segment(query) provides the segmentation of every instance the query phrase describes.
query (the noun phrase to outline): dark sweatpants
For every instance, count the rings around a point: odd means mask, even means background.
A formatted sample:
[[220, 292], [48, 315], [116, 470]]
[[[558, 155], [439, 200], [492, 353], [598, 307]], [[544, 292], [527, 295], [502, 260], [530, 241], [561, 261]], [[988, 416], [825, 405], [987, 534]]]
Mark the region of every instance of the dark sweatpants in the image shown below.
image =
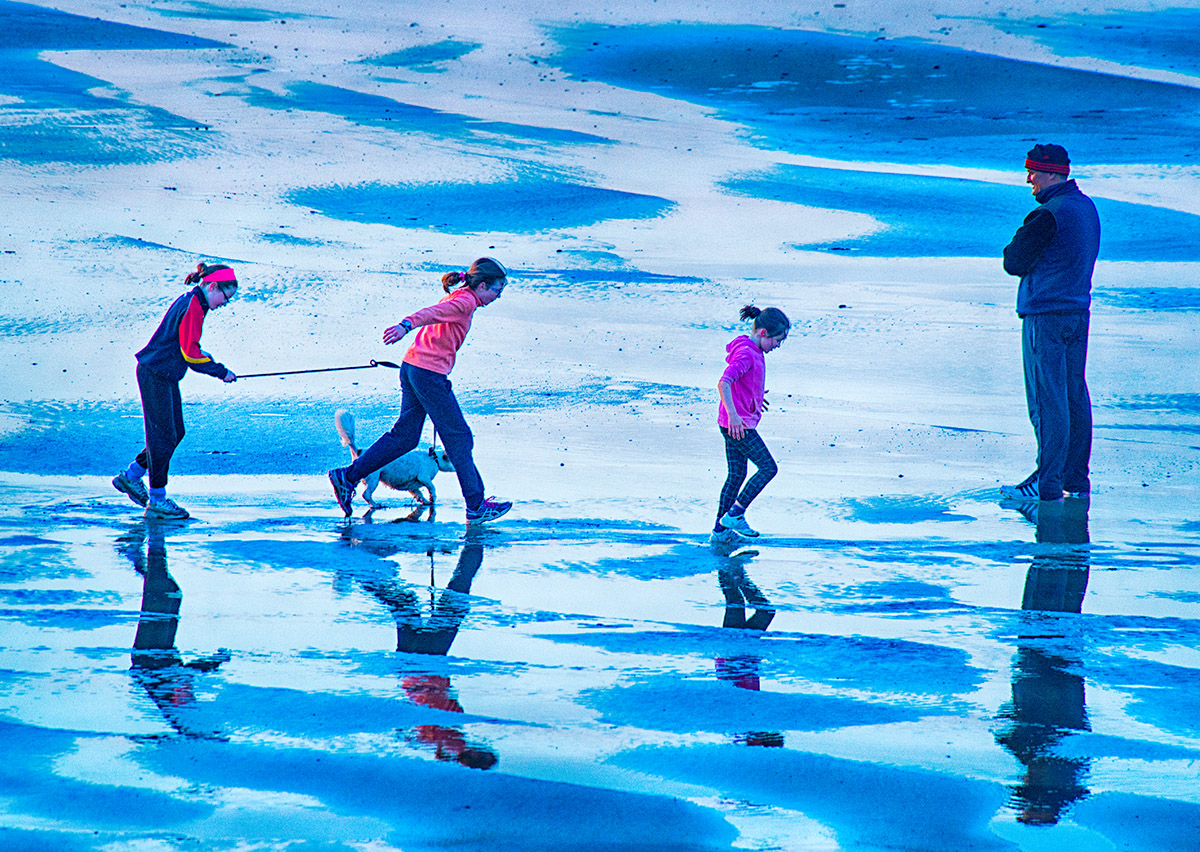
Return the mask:
[[1061, 497], [1063, 490], [1074, 492], [1090, 492], [1089, 465], [1092, 434], [1092, 412], [1085, 374], [1090, 313], [1085, 311], [1028, 315], [1023, 318], [1022, 341], [1025, 385], [1029, 415], [1038, 442], [1037, 475], [1040, 500], [1052, 500]]
[[390, 431], [381, 436], [346, 470], [346, 480], [355, 483], [416, 447], [427, 415], [445, 444], [446, 453], [454, 466], [468, 511], [475, 511], [484, 500], [484, 485], [473, 460], [473, 436], [460, 409], [447, 376], [403, 362], [401, 366], [400, 377], [402, 396], [400, 415]]
[[164, 378], [139, 364], [136, 373], [142, 403], [145, 427], [145, 447], [137, 456], [137, 463], [149, 471], [150, 488], [163, 488], [167, 485], [170, 460], [176, 448], [185, 435], [179, 382]]

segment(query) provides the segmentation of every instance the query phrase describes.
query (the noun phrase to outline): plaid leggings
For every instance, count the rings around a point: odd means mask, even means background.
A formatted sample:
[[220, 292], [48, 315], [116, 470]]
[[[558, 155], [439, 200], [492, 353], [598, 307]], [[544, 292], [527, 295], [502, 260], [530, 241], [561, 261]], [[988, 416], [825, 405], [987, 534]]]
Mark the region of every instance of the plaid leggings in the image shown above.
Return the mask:
[[[720, 495], [717, 515], [718, 521], [736, 501], [747, 508], [777, 472], [777, 465], [765, 444], [755, 429], [747, 429], [743, 438], [739, 441], [732, 438], [727, 428], [719, 427], [724, 439], [728, 470], [728, 474]], [[757, 469], [743, 489], [742, 484], [746, 479], [748, 468], [747, 461], [753, 462]]]

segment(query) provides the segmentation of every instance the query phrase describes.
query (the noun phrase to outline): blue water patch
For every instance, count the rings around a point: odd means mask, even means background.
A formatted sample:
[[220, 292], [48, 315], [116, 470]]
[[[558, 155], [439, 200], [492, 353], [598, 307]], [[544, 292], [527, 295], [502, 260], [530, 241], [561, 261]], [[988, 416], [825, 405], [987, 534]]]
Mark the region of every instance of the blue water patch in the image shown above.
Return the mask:
[[675, 734], [705, 732], [732, 735], [742, 732], [787, 729], [811, 731], [825, 731], [861, 725], [880, 725], [916, 721], [929, 711], [838, 696], [773, 691], [761, 687], [756, 656], [715, 659], [715, 671], [711, 680], [681, 679], [677, 673], [653, 675], [631, 685], [584, 691], [580, 702], [598, 712], [600, 723]]
[[928, 521], [967, 521], [976, 520], [973, 516], [952, 512], [946, 502], [938, 499], [913, 495], [881, 495], [877, 497], [848, 499], [844, 502], [848, 509], [847, 516], [850, 520], [869, 523], [918, 523]]
[[235, 8], [196, 0], [189, 0], [179, 4], [181, 8], [170, 9], [155, 5], [149, 7], [149, 10], [165, 17], [176, 17], [241, 22], [263, 22], [277, 20], [281, 22], [314, 17], [310, 15], [282, 12], [275, 10], [250, 7]]
[[1173, 412], [1191, 414], [1200, 414], [1200, 393], [1181, 393], [1177, 394], [1153, 394], [1141, 395], [1126, 399], [1118, 399], [1110, 402], [1104, 407], [1110, 407], [1128, 410], [1144, 411]]
[[337, 219], [372, 224], [387, 224], [406, 228], [427, 229], [456, 234], [505, 233], [533, 233], [590, 226], [611, 219], [651, 219], [663, 216], [676, 205], [664, 198], [590, 186], [546, 175], [536, 175], [521, 179], [491, 183], [438, 183], [418, 185], [367, 184], [302, 188], [287, 193], [287, 200]]
[[[39, 58], [39, 51], [89, 49], [195, 49], [225, 46], [216, 41], [74, 15], [43, 8], [0, 0], [0, 60], [6, 69], [0, 79], [0, 93], [20, 100], [0, 108], [0, 158], [27, 163], [61, 162], [100, 165], [153, 162], [194, 154], [208, 146], [204, 124], [157, 108], [130, 104], [124, 94], [103, 95], [107, 82], [60, 67]], [[38, 111], [30, 121], [30, 110]]]
[[574, 80], [595, 80], [716, 108], [721, 117], [748, 127], [757, 145], [801, 154], [857, 161], [934, 162], [1019, 169], [1031, 136], [1065, 145], [1076, 163], [1106, 162], [1192, 163], [1198, 156], [1193, 142], [1200, 131], [1200, 89], [1020, 61], [922, 42], [759, 27], [676, 24], [615, 27], [588, 25], [556, 31], [562, 52], [554, 59]]
[[[722, 185], [727, 191], [744, 196], [869, 214], [886, 226], [882, 231], [859, 238], [827, 242], [806, 241], [800, 233], [795, 247], [843, 251], [872, 256], [929, 257], [999, 257], [1026, 215], [1037, 206], [1027, 187], [1018, 186], [1019, 172], [1010, 186], [961, 179], [780, 165], [767, 172], [728, 178]], [[1200, 216], [1145, 205], [1101, 199], [1094, 199], [1102, 224], [1101, 258], [1105, 260], [1132, 260], [1185, 261], [1200, 260]], [[1147, 232], [1160, 236], [1147, 241]]]
[[1098, 15], [1072, 14], [1049, 18], [1023, 17], [1006, 22], [1000, 29], [1010, 34], [1033, 38], [1048, 46], [1061, 56], [1083, 56], [1109, 60], [1127, 66], [1137, 66], [1194, 75], [1200, 72], [1200, 8], [1164, 8], [1134, 13], [1123, 11]]
[[1129, 288], [1108, 287], [1094, 291], [1093, 297], [1102, 303], [1125, 309], [1153, 311], [1189, 312], [1200, 310], [1200, 288], [1188, 287], [1165, 287]]
[[0, 0], [0, 50], [17, 49], [28, 51], [65, 50], [195, 49], [229, 46], [224, 43], [194, 36], [118, 23], [96, 18], [85, 17], [29, 4]]
[[532, 144], [597, 144], [611, 141], [600, 136], [569, 130], [486, 120], [405, 103], [386, 97], [314, 82], [299, 82], [288, 85], [286, 95], [252, 85], [243, 96], [249, 105], [276, 110], [299, 110], [337, 115], [358, 125], [385, 127], [403, 132], [421, 132], [439, 137], [503, 143], [507, 147]]
[[325, 241], [315, 239], [300, 237], [290, 234], [276, 231], [278, 232], [265, 232], [259, 234], [259, 239], [265, 242], [278, 245], [302, 247], [311, 247], [327, 245]]
[[363, 64], [393, 68], [407, 68], [411, 70], [425, 72], [443, 71], [446, 65], [457, 60], [481, 47], [480, 43], [446, 40], [434, 44], [420, 45], [383, 55], [362, 60]]

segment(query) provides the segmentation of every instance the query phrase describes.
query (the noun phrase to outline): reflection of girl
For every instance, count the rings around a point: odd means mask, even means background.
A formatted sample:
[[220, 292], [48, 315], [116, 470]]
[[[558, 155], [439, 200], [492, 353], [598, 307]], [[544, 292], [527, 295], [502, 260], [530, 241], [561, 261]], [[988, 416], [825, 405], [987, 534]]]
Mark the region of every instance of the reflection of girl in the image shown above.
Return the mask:
[[[136, 375], [142, 402], [145, 426], [145, 447], [127, 469], [112, 479], [113, 486], [144, 508], [146, 517], [153, 519], [187, 519], [189, 513], [166, 496], [169, 462], [184, 433], [179, 383], [190, 368], [229, 383], [237, 378], [231, 371], [200, 349], [200, 339], [206, 314], [226, 304], [237, 292], [238, 282], [232, 269], [226, 265], [200, 263], [195, 271], [186, 276], [185, 284], [197, 285], [174, 301], [146, 346], [136, 354], [138, 363]], [[150, 487], [148, 493], [142, 480], [149, 471]]]
[[[778, 348], [788, 335], [791, 323], [782, 311], [773, 307], [762, 310], [748, 304], [739, 313], [743, 320], [754, 319], [750, 333], [738, 336], [727, 345], [727, 366], [716, 386], [720, 397], [718, 424], [724, 438], [728, 473], [720, 495], [716, 522], [712, 537], [713, 541], [730, 541], [739, 537], [755, 537], [759, 534], [749, 526], [744, 516], [747, 507], [777, 472], [776, 463], [755, 429], [767, 407], [765, 384], [765, 354]], [[756, 467], [755, 475], [742, 487], [747, 474], [747, 461], [752, 461]]]
[[506, 284], [506, 269], [496, 261], [487, 257], [476, 260], [467, 272], [452, 272], [442, 276], [443, 289], [449, 294], [434, 305], [421, 309], [383, 332], [384, 344], [394, 344], [415, 329], [419, 329], [404, 358], [400, 373], [402, 396], [400, 415], [391, 430], [383, 435], [348, 467], [331, 470], [328, 475], [340, 508], [349, 518], [354, 490], [360, 480], [416, 447], [427, 415], [441, 436], [460, 483], [466, 507], [466, 519], [469, 524], [494, 520], [508, 512], [512, 504], [484, 498], [484, 484], [473, 460], [473, 437], [457, 402], [448, 377], [471, 324], [474, 311], [499, 298]]

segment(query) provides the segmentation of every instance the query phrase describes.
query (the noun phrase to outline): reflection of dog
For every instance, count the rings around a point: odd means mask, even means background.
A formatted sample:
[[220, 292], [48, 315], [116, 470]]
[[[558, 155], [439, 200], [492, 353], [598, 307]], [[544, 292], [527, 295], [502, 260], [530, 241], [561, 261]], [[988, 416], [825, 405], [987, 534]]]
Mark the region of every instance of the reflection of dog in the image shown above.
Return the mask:
[[[433, 505], [436, 501], [436, 491], [432, 482], [438, 471], [454, 472], [454, 468], [446, 454], [431, 447], [426, 450], [418, 448], [406, 453], [364, 479], [363, 499], [373, 508], [381, 506], [372, 499], [374, 490], [381, 482], [395, 490], [408, 491], [420, 503]], [[335, 414], [335, 424], [343, 445], [348, 447], [353, 459], [357, 459], [361, 451], [355, 446], [354, 419], [352, 413], [340, 408]], [[422, 485], [430, 492], [427, 501], [419, 491]]]

